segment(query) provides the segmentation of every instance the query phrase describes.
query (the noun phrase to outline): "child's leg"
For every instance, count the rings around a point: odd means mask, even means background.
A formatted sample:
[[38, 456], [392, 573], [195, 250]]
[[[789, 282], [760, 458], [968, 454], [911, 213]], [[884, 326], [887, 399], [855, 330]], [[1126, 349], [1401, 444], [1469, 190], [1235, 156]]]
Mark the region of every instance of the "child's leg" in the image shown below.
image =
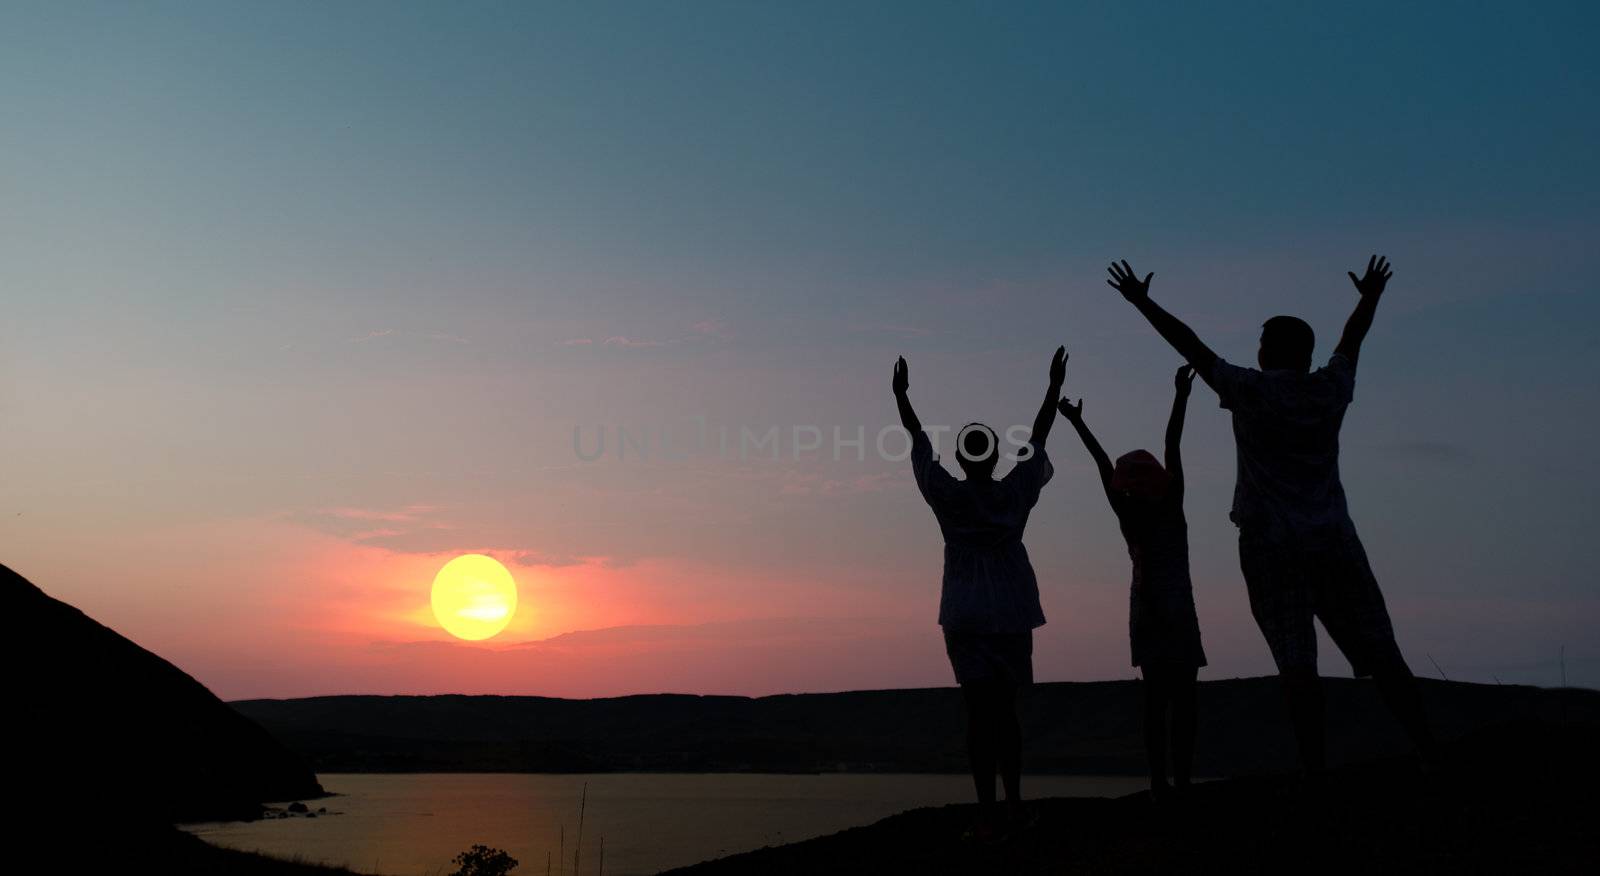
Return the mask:
[[1196, 730], [1196, 686], [1197, 667], [1182, 667], [1175, 670], [1175, 676], [1172, 682], [1172, 753], [1174, 780], [1176, 785], [1181, 788], [1190, 785]]
[[1159, 793], [1167, 789], [1167, 716], [1169, 696], [1169, 685], [1164, 671], [1151, 666], [1144, 666], [1142, 670], [1145, 699], [1144, 732], [1152, 793]]
[[997, 688], [992, 714], [996, 729], [997, 758], [1007, 801], [1014, 807], [1021, 803], [1020, 780], [1020, 751], [1021, 739], [1020, 724], [1017, 712], [1017, 690], [1009, 685], [1003, 685]]
[[979, 803], [987, 815], [995, 800], [995, 789], [994, 785], [996, 761], [993, 733], [992, 704], [994, 697], [987, 682], [960, 685], [967, 706], [967, 735], [969, 762]]

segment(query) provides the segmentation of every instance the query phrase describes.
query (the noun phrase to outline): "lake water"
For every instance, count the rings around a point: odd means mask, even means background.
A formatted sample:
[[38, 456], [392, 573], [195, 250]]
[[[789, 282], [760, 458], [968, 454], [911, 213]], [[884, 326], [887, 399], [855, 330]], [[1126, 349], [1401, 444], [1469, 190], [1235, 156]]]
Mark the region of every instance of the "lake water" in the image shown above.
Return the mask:
[[[970, 777], [955, 775], [598, 774], [594, 775], [504, 774], [326, 774], [319, 777], [325, 789], [340, 795], [308, 804], [313, 810], [325, 806], [329, 815], [235, 823], [188, 825], [188, 830], [217, 845], [343, 866], [364, 873], [440, 876], [455, 871], [450, 859], [476, 843], [504, 849], [521, 862], [516, 876], [541, 876], [550, 855], [552, 873], [572, 874], [577, 840], [580, 798], [587, 783], [581, 856], [582, 873], [596, 873], [603, 853], [606, 874], [644, 874], [756, 848], [814, 837], [869, 823], [910, 808], [971, 800]], [[1134, 777], [1036, 776], [1023, 779], [1025, 796], [1117, 796], [1141, 789], [1144, 781]]]

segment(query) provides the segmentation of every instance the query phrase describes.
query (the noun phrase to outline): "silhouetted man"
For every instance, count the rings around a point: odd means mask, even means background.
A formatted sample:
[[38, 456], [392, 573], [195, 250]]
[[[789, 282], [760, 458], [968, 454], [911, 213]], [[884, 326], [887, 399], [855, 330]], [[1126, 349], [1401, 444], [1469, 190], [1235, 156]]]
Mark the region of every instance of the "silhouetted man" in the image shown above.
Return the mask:
[[1110, 265], [1108, 284], [1117, 289], [1217, 392], [1222, 407], [1231, 411], [1237, 450], [1237, 477], [1231, 517], [1238, 527], [1240, 560], [1253, 614], [1271, 650], [1284, 685], [1302, 759], [1308, 774], [1321, 774], [1325, 761], [1323, 693], [1317, 672], [1314, 616], [1349, 660], [1356, 677], [1370, 675], [1422, 754], [1430, 753], [1433, 743], [1412, 675], [1397, 646], [1385, 603], [1349, 514], [1338, 471], [1338, 432], [1351, 399], [1359, 352], [1391, 273], [1386, 259], [1373, 256], [1363, 277], [1349, 275], [1361, 297], [1327, 366], [1311, 371], [1314, 335], [1310, 325], [1294, 317], [1276, 316], [1264, 323], [1258, 355], [1259, 370], [1235, 366], [1221, 359], [1187, 326], [1148, 298], [1151, 274], [1140, 280], [1126, 261]]

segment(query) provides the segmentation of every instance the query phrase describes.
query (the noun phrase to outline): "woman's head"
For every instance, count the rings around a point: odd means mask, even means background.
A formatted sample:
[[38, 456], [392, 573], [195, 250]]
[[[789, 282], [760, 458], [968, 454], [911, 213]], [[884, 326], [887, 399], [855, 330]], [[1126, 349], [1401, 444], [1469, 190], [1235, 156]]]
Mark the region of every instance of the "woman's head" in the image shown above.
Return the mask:
[[1125, 454], [1116, 460], [1111, 481], [1113, 490], [1137, 499], [1156, 499], [1165, 495], [1170, 482], [1170, 476], [1155, 456], [1146, 450], [1140, 449]]
[[969, 479], [978, 478], [991, 478], [998, 459], [998, 439], [993, 430], [983, 424], [974, 422], [963, 427], [957, 435], [958, 463]]

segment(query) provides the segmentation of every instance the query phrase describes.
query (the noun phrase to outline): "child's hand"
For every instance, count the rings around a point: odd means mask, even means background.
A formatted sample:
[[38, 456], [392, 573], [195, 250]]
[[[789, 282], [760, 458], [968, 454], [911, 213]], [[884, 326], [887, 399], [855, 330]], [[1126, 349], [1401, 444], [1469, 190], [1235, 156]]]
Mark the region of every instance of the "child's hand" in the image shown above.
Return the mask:
[[1119, 263], [1113, 262], [1107, 270], [1111, 277], [1106, 282], [1121, 293], [1128, 302], [1137, 303], [1148, 298], [1149, 288], [1153, 276], [1153, 272], [1146, 275], [1144, 279], [1140, 280], [1127, 261], [1123, 260]]
[[1196, 371], [1193, 366], [1186, 364], [1179, 367], [1175, 376], [1175, 385], [1178, 395], [1183, 396], [1188, 396], [1191, 390]]
[[1068, 399], [1064, 397], [1058, 401], [1057, 408], [1061, 415], [1074, 425], [1078, 425], [1082, 423], [1082, 417], [1083, 401], [1081, 397], [1075, 407]]
[[1065, 367], [1068, 356], [1063, 345], [1059, 346], [1054, 355], [1049, 370], [1050, 382], [1052, 386], [1059, 387], [1064, 383]]
[[908, 365], [903, 357], [898, 357], [894, 368], [892, 380], [892, 389], [895, 395], [900, 396], [906, 393], [909, 385], [908, 370]]

